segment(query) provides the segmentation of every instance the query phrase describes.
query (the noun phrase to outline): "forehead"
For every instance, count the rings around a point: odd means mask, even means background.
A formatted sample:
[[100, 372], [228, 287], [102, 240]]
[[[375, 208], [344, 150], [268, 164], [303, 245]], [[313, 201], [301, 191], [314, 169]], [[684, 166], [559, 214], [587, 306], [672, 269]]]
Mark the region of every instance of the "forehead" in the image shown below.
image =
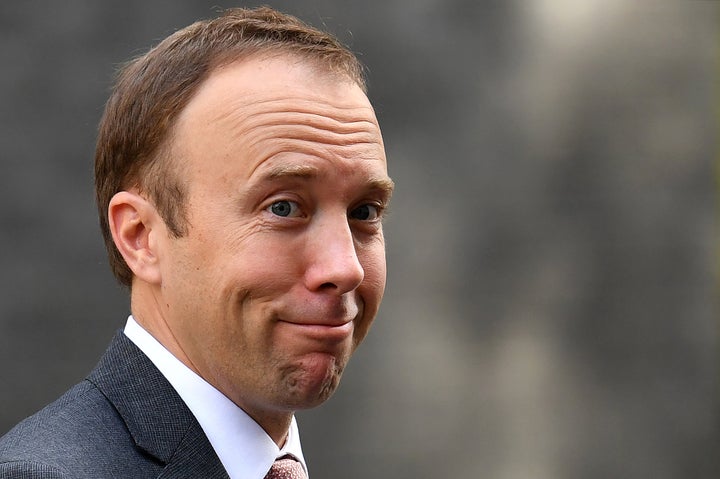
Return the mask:
[[288, 153], [345, 160], [346, 164], [367, 159], [385, 171], [385, 159], [382, 138], [375, 114], [366, 96], [360, 87], [347, 76], [332, 73], [304, 59], [285, 54], [266, 57], [253, 57], [221, 67], [213, 71], [181, 113], [174, 129], [172, 142], [187, 164], [207, 176], [216, 167], [227, 170], [232, 164], [250, 174], [263, 164], [277, 156], [287, 157]]
[[181, 113], [179, 117], [204, 116], [206, 120], [220, 120], [226, 115], [240, 118], [261, 112], [264, 106], [281, 108], [284, 102], [296, 101], [301, 110], [325, 109], [346, 119], [351, 119], [354, 113], [359, 117], [371, 118], [376, 123], [374, 112], [362, 88], [346, 74], [331, 71], [317, 61], [286, 53], [265, 53], [252, 55], [237, 61], [217, 67], [208, 75]]

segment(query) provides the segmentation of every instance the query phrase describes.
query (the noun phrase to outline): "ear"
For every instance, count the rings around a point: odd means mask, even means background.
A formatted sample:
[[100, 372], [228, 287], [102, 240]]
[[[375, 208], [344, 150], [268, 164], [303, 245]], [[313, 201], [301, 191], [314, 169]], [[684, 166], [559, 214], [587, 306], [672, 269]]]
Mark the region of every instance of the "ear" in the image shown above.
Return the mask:
[[159, 284], [161, 280], [160, 268], [158, 258], [156, 235], [160, 234], [164, 227], [164, 223], [154, 206], [137, 192], [133, 191], [120, 191], [111, 198], [108, 208], [108, 221], [114, 243], [135, 276], [142, 281], [153, 284]]

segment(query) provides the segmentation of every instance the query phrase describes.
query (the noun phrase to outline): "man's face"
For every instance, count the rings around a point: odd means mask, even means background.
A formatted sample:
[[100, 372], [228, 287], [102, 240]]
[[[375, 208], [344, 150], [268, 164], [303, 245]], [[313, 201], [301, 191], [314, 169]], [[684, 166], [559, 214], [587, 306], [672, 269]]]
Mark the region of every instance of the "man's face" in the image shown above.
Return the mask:
[[164, 233], [158, 238], [161, 281], [159, 310], [189, 366], [253, 416], [307, 408], [323, 402], [334, 390], [350, 355], [365, 336], [377, 312], [384, 291], [386, 270], [381, 219], [391, 188], [380, 130], [370, 103], [357, 84], [322, 72], [292, 56], [250, 59], [218, 69], [207, 79], [182, 113], [173, 132], [172, 156], [187, 184], [188, 234], [178, 239]]

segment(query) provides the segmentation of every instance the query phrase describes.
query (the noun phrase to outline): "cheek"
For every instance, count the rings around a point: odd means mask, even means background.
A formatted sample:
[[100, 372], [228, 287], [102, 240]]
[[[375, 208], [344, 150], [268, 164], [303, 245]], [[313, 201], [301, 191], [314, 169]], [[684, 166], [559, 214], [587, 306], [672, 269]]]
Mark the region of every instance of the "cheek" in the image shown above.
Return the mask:
[[364, 312], [362, 320], [357, 326], [355, 341], [359, 343], [367, 333], [378, 311], [384, 292], [386, 281], [386, 265], [384, 252], [384, 248], [380, 247], [373, 250], [373, 254], [367, 254], [362, 258], [365, 275], [363, 282], [359, 288], [359, 292], [363, 300]]
[[236, 273], [236, 282], [234, 286], [241, 288], [254, 300], [272, 299], [285, 291], [290, 290], [297, 281], [300, 275], [297, 259], [291, 255], [279, 254], [269, 255], [265, 253], [245, 257], [242, 261], [238, 261], [234, 266]]
[[[297, 250], [294, 243], [281, 235], [264, 234], [256, 231], [251, 234], [244, 235], [240, 238], [234, 237], [218, 248], [222, 249], [206, 267], [214, 270], [210, 275], [218, 281], [214, 286], [215, 290], [224, 289], [227, 295], [241, 295], [246, 294], [255, 299], [259, 299], [276, 294], [284, 289], [297, 277], [298, 259]], [[215, 297], [217, 292], [211, 292]]]
[[362, 286], [364, 293], [371, 297], [365, 299], [370, 302], [374, 297], [378, 303], [382, 297], [384, 291], [386, 280], [386, 263], [384, 246], [381, 242], [359, 252], [361, 256], [360, 259], [364, 272], [364, 278]]

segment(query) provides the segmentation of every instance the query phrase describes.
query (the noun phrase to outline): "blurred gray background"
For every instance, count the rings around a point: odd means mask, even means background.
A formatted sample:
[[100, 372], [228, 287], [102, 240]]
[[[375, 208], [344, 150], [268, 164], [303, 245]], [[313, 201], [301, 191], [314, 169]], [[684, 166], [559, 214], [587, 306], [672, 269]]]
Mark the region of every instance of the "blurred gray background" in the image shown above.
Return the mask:
[[[313, 478], [498, 478], [718, 478], [720, 441], [718, 293], [717, 150], [718, 3], [713, 1], [521, 0], [488, 3], [467, 0], [267, 1], [333, 32], [360, 54], [368, 69], [371, 95], [384, 131], [391, 173], [398, 185], [387, 226], [389, 275], [386, 298], [373, 330], [351, 364], [338, 393], [325, 406], [298, 415]], [[92, 192], [92, 160], [96, 125], [117, 66], [193, 20], [214, 15], [214, 6], [251, 5], [255, 2], [49, 0], [0, 3], [0, 423], [0, 435], [86, 375], [128, 313], [128, 300], [109, 272], [99, 234]]]

